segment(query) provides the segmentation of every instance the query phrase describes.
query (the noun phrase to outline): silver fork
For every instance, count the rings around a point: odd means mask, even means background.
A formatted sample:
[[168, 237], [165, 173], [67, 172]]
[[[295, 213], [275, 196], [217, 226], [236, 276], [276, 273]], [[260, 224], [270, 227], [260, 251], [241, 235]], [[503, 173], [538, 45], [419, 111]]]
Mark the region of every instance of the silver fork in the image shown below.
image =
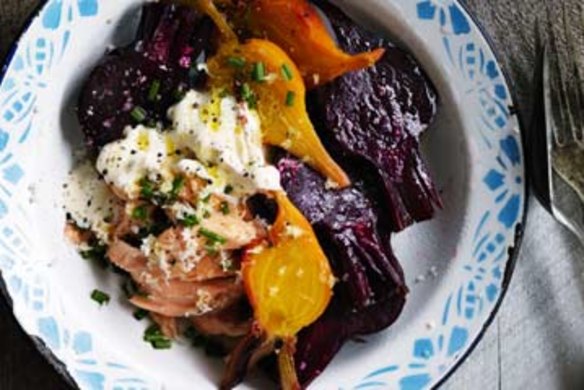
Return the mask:
[[[535, 190], [540, 200], [556, 219], [572, 231], [584, 244], [584, 74], [584, 6], [580, 4], [576, 5], [576, 12], [563, 2], [559, 8], [559, 16], [553, 14], [557, 10], [548, 8], [546, 25], [547, 37], [540, 36], [543, 48], [537, 73], [542, 98], [536, 99], [543, 102], [543, 106], [534, 108], [534, 124], [529, 145], [532, 149], [531, 171]], [[564, 27], [558, 29], [558, 23]]]

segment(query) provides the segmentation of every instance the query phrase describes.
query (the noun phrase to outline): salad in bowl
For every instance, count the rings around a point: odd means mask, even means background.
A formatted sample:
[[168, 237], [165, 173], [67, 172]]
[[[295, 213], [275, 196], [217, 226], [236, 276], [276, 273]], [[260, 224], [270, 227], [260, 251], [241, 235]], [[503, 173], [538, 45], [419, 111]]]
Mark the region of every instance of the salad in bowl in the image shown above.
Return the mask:
[[[327, 1], [287, 0], [194, 0], [147, 2], [142, 8], [140, 25], [133, 43], [110, 50], [86, 79], [78, 103], [78, 115], [86, 146], [86, 157], [72, 170], [64, 187], [64, 202], [67, 213], [66, 235], [84, 257], [92, 259], [124, 276], [128, 299], [138, 320], [147, 318], [153, 322], [142, 337], [156, 349], [169, 349], [175, 340], [189, 338], [212, 354], [225, 358], [225, 369], [220, 388], [233, 388], [256, 366], [278, 380], [283, 389], [306, 388], [326, 367], [347, 341], [382, 331], [394, 323], [404, 307], [408, 293], [404, 273], [391, 247], [391, 235], [432, 217], [442, 203], [420, 150], [420, 137], [436, 117], [438, 94], [414, 57], [357, 24]], [[91, 298], [106, 305], [109, 295], [96, 289]]]

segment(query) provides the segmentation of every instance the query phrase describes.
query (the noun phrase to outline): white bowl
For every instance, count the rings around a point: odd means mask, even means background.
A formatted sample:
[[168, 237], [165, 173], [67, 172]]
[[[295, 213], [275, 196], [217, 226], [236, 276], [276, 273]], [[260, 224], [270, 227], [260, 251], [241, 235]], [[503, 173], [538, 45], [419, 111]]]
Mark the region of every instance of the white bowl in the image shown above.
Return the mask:
[[[394, 245], [406, 272], [411, 292], [404, 313], [392, 328], [369, 338], [365, 344], [349, 343], [311, 388], [319, 389], [343, 388], [424, 389], [437, 384], [449, 374], [477, 342], [496, 311], [511, 276], [525, 209], [526, 196], [525, 173], [520, 132], [508, 87], [492, 51], [478, 27], [456, 0], [346, 0], [338, 2], [360, 21], [391, 36], [415, 55], [439, 89], [441, 104], [437, 122], [423, 140], [427, 157], [446, 204], [433, 221], [417, 225], [396, 237]], [[22, 325], [66, 375], [82, 389], [197, 389], [216, 388], [223, 365], [184, 345], [168, 351], [156, 351], [141, 340], [145, 323], [135, 321], [119, 287], [120, 279], [83, 261], [62, 235], [65, 218], [61, 205], [61, 186], [82, 142], [74, 108], [78, 87], [109, 46], [129, 41], [137, 24], [141, 0], [50, 0], [44, 5], [18, 43], [0, 84], [0, 269], [16, 315]], [[88, 296], [95, 287], [113, 294], [112, 304], [99, 308]], [[270, 384], [257, 377], [241, 387], [264, 388]]]

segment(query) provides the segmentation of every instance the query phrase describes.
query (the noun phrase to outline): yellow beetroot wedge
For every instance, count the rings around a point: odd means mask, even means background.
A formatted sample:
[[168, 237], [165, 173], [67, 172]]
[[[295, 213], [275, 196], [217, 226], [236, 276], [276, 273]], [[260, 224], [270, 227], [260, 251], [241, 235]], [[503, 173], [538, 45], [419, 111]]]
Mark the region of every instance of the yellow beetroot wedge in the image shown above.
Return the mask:
[[289, 54], [300, 70], [308, 88], [326, 83], [346, 73], [368, 67], [376, 63], [384, 55], [384, 49], [380, 49], [355, 55], [348, 54], [341, 50], [336, 44], [316, 10], [307, 0], [251, 0], [245, 11], [245, 16], [241, 19], [253, 32], [255, 36], [264, 37], [278, 45]]
[[269, 145], [280, 146], [313, 167], [340, 187], [347, 187], [351, 182], [346, 174], [330, 156], [319, 139], [307, 113], [305, 102], [306, 89], [300, 72], [292, 60], [279, 46], [267, 40], [253, 39], [243, 44], [232, 41], [224, 42], [215, 56], [208, 61], [207, 65], [213, 86], [220, 88], [231, 88], [236, 85], [236, 93], [252, 107], [257, 109], [261, 119], [264, 142]]
[[283, 389], [294, 389], [299, 388], [295, 370], [293, 357], [296, 334], [302, 329], [316, 321], [324, 312], [331, 299], [334, 279], [329, 263], [319, 244], [310, 224], [283, 193], [277, 193], [276, 198], [279, 208], [278, 217], [270, 232], [270, 243], [261, 243], [246, 250], [242, 267], [242, 272], [245, 289], [254, 311], [256, 324], [265, 334], [268, 339], [281, 340], [283, 345], [278, 355], [281, 377], [281, 384]]

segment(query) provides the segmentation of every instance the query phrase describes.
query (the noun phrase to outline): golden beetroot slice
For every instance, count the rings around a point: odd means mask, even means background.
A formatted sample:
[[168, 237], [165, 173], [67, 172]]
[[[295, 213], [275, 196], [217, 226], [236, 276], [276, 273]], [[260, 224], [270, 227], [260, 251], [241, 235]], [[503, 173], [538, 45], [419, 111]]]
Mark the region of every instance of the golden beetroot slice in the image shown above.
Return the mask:
[[368, 67], [376, 63], [384, 53], [384, 49], [379, 49], [354, 55], [347, 54], [338, 47], [314, 7], [307, 0], [252, 0], [246, 10], [244, 20], [256, 36], [264, 37], [282, 47], [291, 57], [298, 66], [307, 85], [310, 88], [326, 83], [348, 72], [354, 71]]
[[282, 192], [276, 195], [279, 208], [278, 216], [270, 234], [271, 246], [262, 243], [245, 251], [242, 271], [245, 288], [254, 310], [256, 320], [264, 331], [269, 335], [281, 338], [291, 338], [303, 328], [315, 321], [324, 311], [330, 301], [334, 279], [329, 263], [319, 244], [310, 224]]
[[319, 139], [307, 113], [305, 101], [306, 89], [299, 71], [290, 57], [277, 45], [266, 40], [252, 39], [244, 44], [229, 41], [222, 44], [217, 54], [207, 62], [212, 84], [218, 88], [231, 88], [235, 84], [239, 86], [235, 92], [251, 106], [257, 108], [262, 124], [263, 137], [266, 144], [282, 147], [311, 166], [341, 187], [347, 187], [350, 183], [347, 175], [330, 156]]
[[266, 335], [267, 339], [283, 340], [284, 344], [278, 356], [282, 388], [287, 389], [299, 388], [294, 365], [294, 347], [296, 334], [302, 329], [316, 321], [323, 313], [330, 302], [334, 278], [328, 261], [318, 242], [310, 224], [282, 192], [275, 195], [279, 208], [278, 216], [271, 232], [271, 245], [263, 243], [246, 250], [242, 267], [244, 286], [253, 309], [256, 324]]

